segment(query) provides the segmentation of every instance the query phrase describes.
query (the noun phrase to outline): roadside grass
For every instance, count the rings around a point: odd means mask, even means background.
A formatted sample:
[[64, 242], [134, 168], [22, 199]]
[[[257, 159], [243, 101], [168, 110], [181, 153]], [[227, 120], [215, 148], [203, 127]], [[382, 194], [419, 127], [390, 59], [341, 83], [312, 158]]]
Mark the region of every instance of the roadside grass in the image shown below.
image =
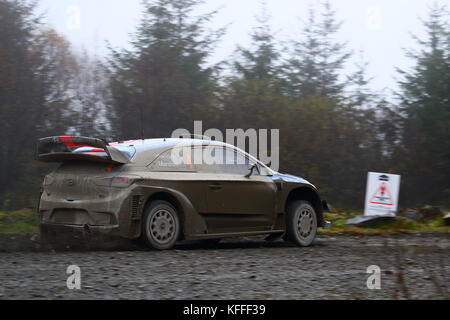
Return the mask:
[[[408, 219], [397, 219], [391, 222], [375, 223], [362, 227], [349, 226], [345, 225], [346, 220], [362, 214], [361, 212], [348, 210], [338, 210], [336, 209], [331, 212], [325, 214], [325, 219], [332, 222], [332, 229], [319, 229], [319, 234], [332, 235], [344, 234], [365, 235], [376, 235], [407, 232], [424, 232], [429, 231], [446, 232], [450, 232], [450, 226], [445, 226], [442, 217], [424, 222], [419, 222]], [[23, 210], [8, 212], [0, 212], [0, 234], [36, 234], [38, 231], [38, 223], [36, 213], [30, 209], [23, 209]]]
[[330, 229], [319, 229], [320, 234], [332, 235], [343, 234], [366, 235], [376, 235], [397, 233], [410, 232], [425, 232], [429, 231], [442, 232], [450, 232], [450, 226], [445, 226], [443, 217], [439, 217], [434, 219], [422, 222], [415, 221], [410, 219], [402, 218], [391, 221], [379, 222], [372, 223], [364, 226], [352, 226], [344, 224], [348, 221], [346, 220], [362, 214], [362, 212], [355, 211], [333, 210], [330, 212], [325, 214], [325, 219], [332, 222], [332, 225]]
[[23, 210], [8, 212], [0, 212], [0, 234], [36, 234], [38, 231], [38, 222], [37, 218], [36, 213], [29, 209], [23, 209]]

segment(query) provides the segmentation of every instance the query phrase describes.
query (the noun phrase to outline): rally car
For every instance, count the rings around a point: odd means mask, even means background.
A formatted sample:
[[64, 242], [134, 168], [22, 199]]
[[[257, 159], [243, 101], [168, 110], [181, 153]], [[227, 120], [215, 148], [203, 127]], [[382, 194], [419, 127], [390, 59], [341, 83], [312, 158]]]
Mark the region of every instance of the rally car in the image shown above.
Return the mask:
[[[45, 177], [42, 187], [38, 212], [42, 236], [53, 241], [62, 235], [77, 238], [95, 235], [105, 235], [130, 239], [140, 239], [149, 247], [160, 250], [171, 249], [179, 240], [214, 240], [231, 237], [267, 235], [268, 239], [283, 238], [300, 246], [309, 246], [314, 241], [318, 227], [326, 227], [330, 224], [324, 220], [323, 213], [327, 206], [314, 186], [302, 178], [276, 172], [250, 155], [232, 145], [204, 138], [154, 139], [110, 143], [94, 138], [61, 136], [41, 139], [37, 143], [37, 157], [39, 161], [60, 163], [57, 169]], [[205, 155], [223, 161], [202, 161]]]

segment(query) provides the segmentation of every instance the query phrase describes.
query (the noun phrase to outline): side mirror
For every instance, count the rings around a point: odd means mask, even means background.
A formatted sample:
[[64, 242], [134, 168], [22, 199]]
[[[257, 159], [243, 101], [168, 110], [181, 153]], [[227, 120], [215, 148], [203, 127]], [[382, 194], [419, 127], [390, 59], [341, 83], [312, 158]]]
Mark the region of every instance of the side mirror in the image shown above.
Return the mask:
[[244, 177], [249, 178], [253, 175], [254, 171], [254, 170], [258, 170], [257, 164], [254, 164], [250, 166], [249, 169], [249, 173]]

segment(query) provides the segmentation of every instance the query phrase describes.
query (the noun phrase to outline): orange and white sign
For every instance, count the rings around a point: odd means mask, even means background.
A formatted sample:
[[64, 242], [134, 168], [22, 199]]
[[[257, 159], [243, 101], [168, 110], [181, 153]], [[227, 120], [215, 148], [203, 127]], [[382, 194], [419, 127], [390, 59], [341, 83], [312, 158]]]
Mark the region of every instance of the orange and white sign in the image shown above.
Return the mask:
[[370, 172], [369, 171], [368, 176], [366, 191], [365, 209], [364, 214], [366, 216], [382, 216], [386, 215], [391, 216], [395, 216], [398, 206], [398, 198], [400, 182], [400, 176], [391, 174]]

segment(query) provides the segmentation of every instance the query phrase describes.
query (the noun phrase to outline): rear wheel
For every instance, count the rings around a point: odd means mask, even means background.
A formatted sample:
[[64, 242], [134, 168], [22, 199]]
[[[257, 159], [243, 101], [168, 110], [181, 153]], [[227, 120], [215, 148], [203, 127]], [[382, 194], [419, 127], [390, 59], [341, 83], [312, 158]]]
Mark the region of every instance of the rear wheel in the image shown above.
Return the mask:
[[293, 201], [288, 207], [287, 212], [286, 231], [286, 235], [285, 239], [296, 244], [300, 246], [310, 246], [314, 240], [316, 236], [317, 230], [317, 215], [312, 205], [307, 201]]
[[174, 247], [179, 237], [180, 231], [180, 224], [177, 210], [169, 202], [163, 201], [154, 201], [145, 212], [142, 227], [142, 237], [146, 245], [157, 250], [166, 250]]

